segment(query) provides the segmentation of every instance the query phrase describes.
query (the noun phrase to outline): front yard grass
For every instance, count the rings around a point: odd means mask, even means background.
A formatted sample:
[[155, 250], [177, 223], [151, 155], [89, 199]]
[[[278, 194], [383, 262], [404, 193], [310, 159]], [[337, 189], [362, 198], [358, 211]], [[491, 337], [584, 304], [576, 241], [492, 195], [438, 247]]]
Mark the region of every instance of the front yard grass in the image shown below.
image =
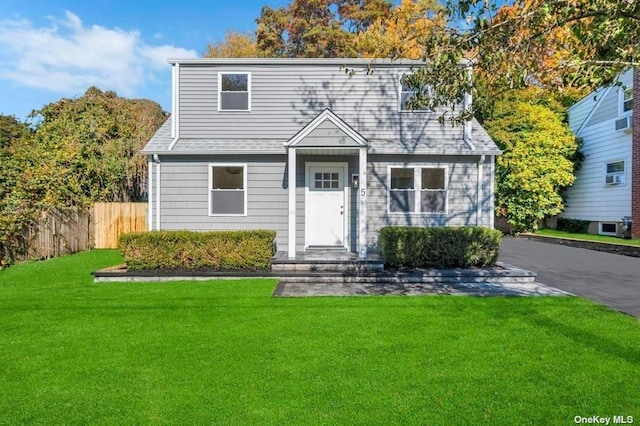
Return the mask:
[[93, 284], [89, 271], [122, 262], [118, 252], [102, 250], [17, 266], [0, 272], [0, 424], [136, 424], [141, 423], [218, 424], [574, 424], [574, 417], [628, 415], [640, 419], [640, 326], [638, 320], [579, 298], [553, 297], [544, 298], [427, 296], [423, 297], [271, 298], [275, 280], [237, 280], [198, 282]]
[[573, 233], [551, 229], [541, 229], [536, 232], [538, 235], [571, 239], [589, 241], [608, 243], [631, 246], [640, 246], [640, 240], [635, 240], [619, 238], [610, 236], [581, 233]]

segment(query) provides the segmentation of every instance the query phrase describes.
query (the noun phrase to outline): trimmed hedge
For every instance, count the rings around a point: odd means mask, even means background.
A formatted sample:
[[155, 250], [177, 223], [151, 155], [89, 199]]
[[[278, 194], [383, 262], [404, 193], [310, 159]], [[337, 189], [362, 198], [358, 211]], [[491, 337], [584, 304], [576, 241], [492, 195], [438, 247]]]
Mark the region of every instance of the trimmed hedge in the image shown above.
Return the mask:
[[563, 231], [573, 233], [588, 233], [588, 229], [591, 221], [575, 219], [559, 217], [557, 219], [556, 230]]
[[252, 230], [248, 231], [227, 231], [205, 232], [183, 231], [157, 231], [123, 234], [119, 240], [119, 247], [129, 270], [164, 269], [190, 270], [199, 269], [228, 270], [247, 270], [268, 269], [270, 265], [270, 260], [274, 253], [274, 247], [273, 243], [276, 235], [275, 231], [261, 230]]
[[387, 265], [393, 268], [409, 268], [432, 267], [440, 268], [484, 266], [492, 265], [497, 261], [502, 233], [497, 230], [480, 227], [436, 227], [430, 228], [408, 227], [384, 227], [379, 232], [379, 245], [380, 253]]

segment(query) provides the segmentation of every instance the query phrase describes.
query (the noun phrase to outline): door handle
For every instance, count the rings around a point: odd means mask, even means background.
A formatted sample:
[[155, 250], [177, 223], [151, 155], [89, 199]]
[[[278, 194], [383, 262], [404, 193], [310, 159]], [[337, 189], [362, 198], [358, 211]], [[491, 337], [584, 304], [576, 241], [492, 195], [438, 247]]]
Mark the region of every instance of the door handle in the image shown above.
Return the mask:
[[344, 215], [344, 207], [345, 206], [341, 205], [341, 209], [340, 214], [343, 215]]

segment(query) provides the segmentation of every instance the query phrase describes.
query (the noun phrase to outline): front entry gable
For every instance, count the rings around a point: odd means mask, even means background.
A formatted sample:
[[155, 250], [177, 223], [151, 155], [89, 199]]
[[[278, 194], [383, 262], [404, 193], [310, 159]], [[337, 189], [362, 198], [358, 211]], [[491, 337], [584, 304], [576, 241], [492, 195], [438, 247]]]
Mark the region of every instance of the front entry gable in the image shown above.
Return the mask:
[[326, 109], [311, 121], [285, 144], [286, 147], [309, 147], [356, 148], [369, 146], [366, 139], [330, 110]]

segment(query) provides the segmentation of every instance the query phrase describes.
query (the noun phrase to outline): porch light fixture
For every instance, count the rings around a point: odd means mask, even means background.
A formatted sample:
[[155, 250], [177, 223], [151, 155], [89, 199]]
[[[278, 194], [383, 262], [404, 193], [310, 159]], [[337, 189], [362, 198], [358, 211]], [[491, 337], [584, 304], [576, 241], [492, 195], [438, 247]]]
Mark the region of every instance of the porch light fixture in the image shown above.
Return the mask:
[[352, 188], [354, 189], [358, 189], [359, 187], [359, 177], [357, 174], [353, 174], [352, 177]]

